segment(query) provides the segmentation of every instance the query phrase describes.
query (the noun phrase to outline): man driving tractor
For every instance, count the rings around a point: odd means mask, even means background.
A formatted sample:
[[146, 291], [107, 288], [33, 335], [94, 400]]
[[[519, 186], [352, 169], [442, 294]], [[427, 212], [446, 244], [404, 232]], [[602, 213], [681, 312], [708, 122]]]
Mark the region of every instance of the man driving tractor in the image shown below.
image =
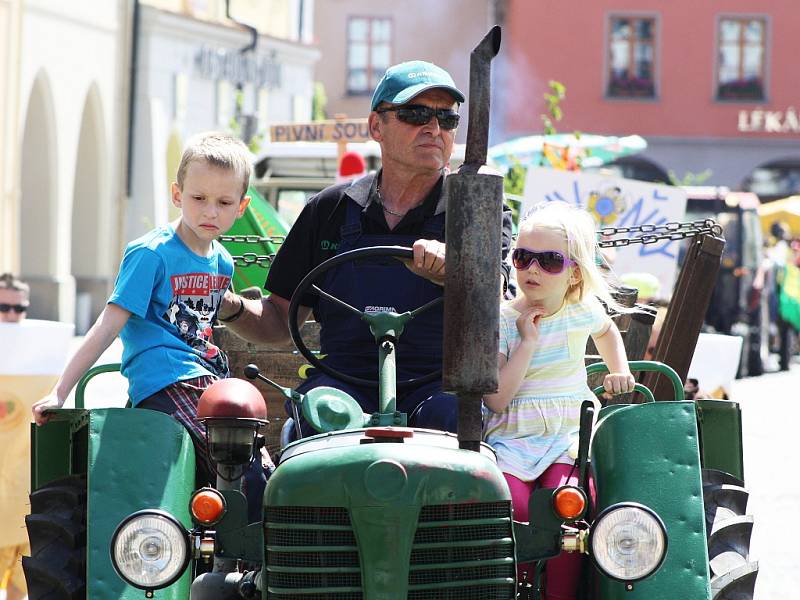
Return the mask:
[[[382, 169], [353, 182], [331, 186], [312, 198], [297, 219], [271, 266], [265, 286], [271, 293], [261, 300], [249, 300], [230, 292], [226, 295], [219, 319], [236, 333], [252, 342], [271, 344], [288, 340], [289, 301], [297, 286], [312, 269], [333, 256], [349, 250], [378, 245], [412, 246], [414, 259], [404, 265], [393, 259], [379, 263], [345, 263], [327, 272], [321, 288], [365, 312], [388, 310], [401, 313], [441, 296], [445, 263], [445, 203], [442, 190], [459, 120], [458, 108], [466, 98], [446, 71], [429, 62], [411, 61], [389, 67], [374, 91], [368, 123], [370, 134], [381, 147]], [[353, 377], [372, 377], [375, 371], [375, 341], [367, 326], [349, 310], [308, 293], [301, 301], [298, 320], [301, 325], [312, 312], [320, 325], [321, 354], [326, 365]], [[398, 348], [398, 380], [414, 379], [439, 367], [442, 360], [442, 310], [440, 306], [409, 322]], [[410, 426], [456, 431], [456, 397], [442, 392], [440, 380], [421, 385], [399, 388], [396, 408], [409, 415]], [[367, 414], [377, 410], [377, 389], [346, 384], [316, 369], [296, 391], [303, 393], [320, 386], [336, 387], [354, 396]], [[503, 258], [507, 254], [511, 239], [511, 211], [503, 209]], [[506, 265], [503, 270], [504, 286], [508, 275]]]

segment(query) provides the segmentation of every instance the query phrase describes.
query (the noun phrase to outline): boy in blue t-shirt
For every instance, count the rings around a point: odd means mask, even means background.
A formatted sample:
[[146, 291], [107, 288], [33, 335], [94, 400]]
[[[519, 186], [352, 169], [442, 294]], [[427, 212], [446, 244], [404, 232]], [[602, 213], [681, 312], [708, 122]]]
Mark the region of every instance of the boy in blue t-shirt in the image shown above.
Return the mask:
[[73, 387], [119, 334], [123, 344], [121, 372], [128, 379], [130, 399], [134, 407], [149, 408], [170, 414], [185, 426], [193, 438], [198, 456], [198, 486], [214, 482], [206, 459], [205, 427], [197, 419], [197, 406], [201, 393], [217, 379], [229, 376], [227, 357], [211, 340], [212, 324], [233, 275], [233, 258], [215, 238], [225, 233], [244, 212], [250, 200], [246, 195], [250, 174], [250, 153], [241, 141], [225, 133], [211, 132], [194, 137], [184, 152], [171, 191], [172, 203], [181, 210], [181, 217], [166, 226], [157, 228], [127, 245], [112, 293], [105, 308], [66, 367], [51, 393], [32, 406], [34, 421], [40, 426], [49, 419], [45, 409], [61, 407]]

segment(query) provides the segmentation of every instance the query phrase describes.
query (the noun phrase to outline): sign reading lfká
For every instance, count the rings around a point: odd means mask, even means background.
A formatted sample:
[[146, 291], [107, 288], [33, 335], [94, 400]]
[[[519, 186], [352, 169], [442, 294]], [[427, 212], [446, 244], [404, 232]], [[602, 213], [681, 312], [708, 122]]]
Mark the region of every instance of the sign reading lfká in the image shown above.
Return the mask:
[[312, 142], [365, 142], [370, 140], [368, 122], [366, 118], [358, 119], [332, 120], [307, 123], [298, 123], [278, 124], [270, 126], [270, 142], [295, 142], [299, 141]]
[[[525, 192], [520, 214], [523, 216], [538, 203], [560, 200], [585, 209], [596, 219], [598, 229], [613, 227], [636, 227], [647, 224], [662, 225], [668, 222], [678, 222], [683, 220], [686, 207], [686, 194], [680, 187], [654, 184], [607, 175], [564, 171], [539, 167], [528, 168], [525, 186]], [[612, 269], [618, 276], [634, 273], [650, 273], [658, 278], [660, 286], [657, 297], [663, 299], [669, 298], [675, 280], [680, 242], [673, 240], [662, 240], [652, 244], [635, 244], [617, 248], [613, 260]]]

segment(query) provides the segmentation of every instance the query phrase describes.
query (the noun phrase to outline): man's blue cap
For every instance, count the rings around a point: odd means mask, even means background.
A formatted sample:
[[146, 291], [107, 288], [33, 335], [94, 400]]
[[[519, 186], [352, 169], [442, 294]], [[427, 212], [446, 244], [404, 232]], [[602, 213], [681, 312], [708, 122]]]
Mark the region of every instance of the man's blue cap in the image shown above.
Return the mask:
[[438, 88], [448, 91], [459, 104], [465, 102], [465, 95], [456, 87], [452, 78], [448, 72], [432, 63], [423, 61], [409, 61], [389, 67], [375, 89], [371, 103], [371, 110], [375, 111], [381, 102], [388, 102], [394, 104], [404, 104], [426, 90]]

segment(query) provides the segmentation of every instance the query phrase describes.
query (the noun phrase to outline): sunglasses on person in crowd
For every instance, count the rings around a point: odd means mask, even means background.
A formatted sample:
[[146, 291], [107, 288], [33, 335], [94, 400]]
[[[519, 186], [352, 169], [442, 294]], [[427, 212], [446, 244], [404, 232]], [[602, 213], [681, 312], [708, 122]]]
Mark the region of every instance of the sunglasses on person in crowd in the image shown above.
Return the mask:
[[544, 272], [555, 275], [563, 272], [566, 266], [578, 264], [574, 261], [564, 256], [564, 254], [558, 251], [534, 251], [524, 248], [517, 247], [512, 254], [512, 262], [515, 268], [519, 270], [523, 270], [529, 268], [534, 260]]
[[428, 124], [431, 120], [435, 116], [441, 129], [446, 130], [453, 130], [458, 126], [460, 119], [460, 115], [455, 111], [451, 109], [436, 109], [422, 105], [399, 105], [379, 108], [375, 111], [379, 113], [392, 112], [396, 112], [397, 117], [400, 121], [414, 126], [420, 126]]
[[0, 313], [6, 313], [12, 311], [18, 313], [23, 313], [28, 309], [28, 305], [17, 304], [15, 305], [3, 303], [0, 303]]

